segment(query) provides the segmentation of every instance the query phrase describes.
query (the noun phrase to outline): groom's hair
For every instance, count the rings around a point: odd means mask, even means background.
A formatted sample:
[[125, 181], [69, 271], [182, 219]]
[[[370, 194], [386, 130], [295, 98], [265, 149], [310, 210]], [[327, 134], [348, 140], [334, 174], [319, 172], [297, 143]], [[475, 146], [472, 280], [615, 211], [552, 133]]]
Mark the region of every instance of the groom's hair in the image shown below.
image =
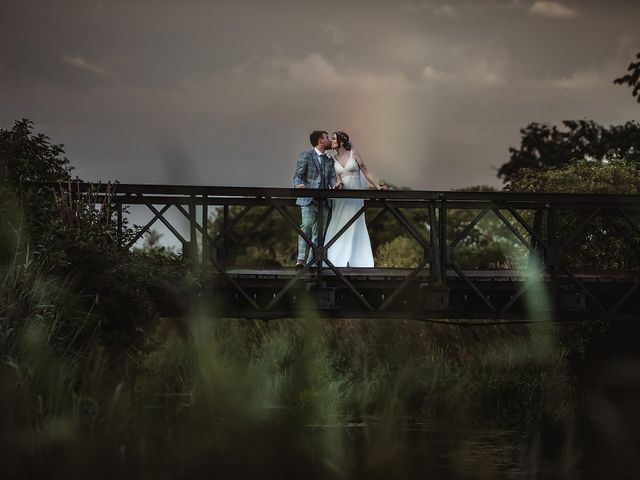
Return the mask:
[[318, 145], [319, 141], [323, 136], [325, 134], [329, 135], [328, 134], [328, 132], [324, 131], [320, 131], [316, 130], [311, 133], [309, 139], [310, 137], [310, 142], [313, 147], [314, 147]]

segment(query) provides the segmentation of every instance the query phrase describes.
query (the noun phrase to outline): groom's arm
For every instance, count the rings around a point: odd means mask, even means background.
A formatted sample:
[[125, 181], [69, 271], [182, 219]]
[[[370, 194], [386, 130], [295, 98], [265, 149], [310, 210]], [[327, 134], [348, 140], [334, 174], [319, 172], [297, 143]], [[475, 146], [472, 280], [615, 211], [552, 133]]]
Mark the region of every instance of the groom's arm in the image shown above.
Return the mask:
[[306, 178], [307, 172], [307, 167], [308, 163], [306, 157], [305, 152], [301, 152], [298, 158], [295, 171], [293, 177], [293, 188], [300, 188], [301, 184], [304, 188], [304, 178]]
[[331, 166], [329, 169], [328, 176], [328, 182], [330, 186], [330, 188], [336, 188], [336, 185], [341, 185], [341, 182], [338, 182], [336, 176], [335, 169], [333, 166], [333, 162], [330, 162]]

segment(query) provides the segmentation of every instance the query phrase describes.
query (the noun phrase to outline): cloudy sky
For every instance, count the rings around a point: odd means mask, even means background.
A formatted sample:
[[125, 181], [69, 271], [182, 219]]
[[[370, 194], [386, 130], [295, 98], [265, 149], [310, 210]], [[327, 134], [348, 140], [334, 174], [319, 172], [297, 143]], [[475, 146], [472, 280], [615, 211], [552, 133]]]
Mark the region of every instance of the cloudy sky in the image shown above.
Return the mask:
[[519, 129], [533, 121], [556, 123], [564, 119], [590, 118], [607, 125], [639, 118], [640, 109], [627, 88], [611, 84], [640, 50], [640, 2], [628, 0], [564, 0], [560, 1], [508, 0], [284, 1], [57, 1], [3, 0], [0, 19], [0, 128], [10, 128], [16, 119], [26, 117], [57, 143], [63, 143], [78, 175], [85, 179], [143, 183], [288, 186], [298, 152], [307, 146], [311, 129], [347, 130], [375, 173], [392, 183], [419, 189], [447, 189], [478, 184], [501, 185], [494, 169], [508, 160], [508, 147], [519, 145]]

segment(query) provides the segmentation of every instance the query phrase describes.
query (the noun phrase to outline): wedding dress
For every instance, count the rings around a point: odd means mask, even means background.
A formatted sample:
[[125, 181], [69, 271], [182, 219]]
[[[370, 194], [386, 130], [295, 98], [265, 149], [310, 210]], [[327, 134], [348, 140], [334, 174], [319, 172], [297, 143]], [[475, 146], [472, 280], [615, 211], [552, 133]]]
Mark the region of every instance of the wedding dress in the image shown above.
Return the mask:
[[[374, 263], [370, 239], [363, 213], [328, 249], [327, 257], [330, 262], [337, 267], [373, 267]], [[325, 236], [325, 243], [329, 243], [335, 235], [362, 207], [364, 203], [362, 199], [338, 198], [332, 200], [331, 218]], [[342, 177], [343, 189], [364, 189], [366, 181], [361, 173], [359, 166], [351, 153], [344, 167], [338, 161], [334, 160], [335, 172]]]

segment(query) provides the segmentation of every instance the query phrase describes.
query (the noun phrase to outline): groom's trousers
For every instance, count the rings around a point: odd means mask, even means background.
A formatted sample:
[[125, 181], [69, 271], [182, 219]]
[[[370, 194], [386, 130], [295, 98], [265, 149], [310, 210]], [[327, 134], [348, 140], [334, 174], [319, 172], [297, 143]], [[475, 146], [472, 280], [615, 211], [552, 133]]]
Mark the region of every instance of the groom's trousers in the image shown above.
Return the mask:
[[[312, 242], [316, 245], [318, 244], [318, 236], [319, 230], [318, 226], [319, 208], [319, 203], [315, 201], [306, 206], [301, 206], [301, 219], [302, 217], [300, 228], [306, 235], [311, 237]], [[308, 244], [302, 236], [299, 236], [298, 241], [298, 252], [297, 259], [310, 261], [312, 257], [312, 251], [310, 250], [307, 258], [307, 252]], [[329, 205], [325, 202], [322, 209], [323, 217], [322, 226], [323, 224], [323, 232], [326, 231], [327, 223], [329, 212]]]

